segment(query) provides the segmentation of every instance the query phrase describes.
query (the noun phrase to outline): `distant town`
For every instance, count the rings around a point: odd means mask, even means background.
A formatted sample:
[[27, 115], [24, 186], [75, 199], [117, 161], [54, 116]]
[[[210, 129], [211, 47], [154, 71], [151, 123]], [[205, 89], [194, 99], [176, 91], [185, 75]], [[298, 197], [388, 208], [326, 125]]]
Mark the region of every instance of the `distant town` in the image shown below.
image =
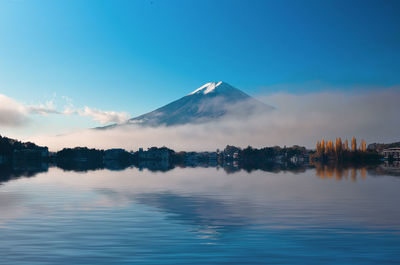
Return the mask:
[[[400, 142], [389, 144], [371, 144], [367, 146], [365, 141], [361, 140], [358, 146], [356, 138], [352, 138], [350, 145], [346, 139], [337, 138], [335, 142], [322, 140], [317, 142], [315, 150], [310, 150], [300, 146], [284, 147], [277, 146], [260, 148], [260, 149], [250, 147], [244, 148], [228, 145], [224, 149], [211, 152], [177, 152], [166, 147], [152, 147], [145, 150], [141, 148], [136, 151], [127, 151], [123, 149], [110, 149], [106, 150], [90, 149], [86, 147], [65, 148], [57, 152], [49, 152], [47, 147], [39, 146], [30, 142], [23, 142], [0, 136], [0, 170], [12, 177], [13, 174], [23, 174], [27, 175], [47, 170], [49, 166], [56, 166], [64, 170], [83, 171], [101, 169], [120, 170], [130, 167], [136, 167], [140, 169], [147, 169], [153, 171], [166, 171], [178, 167], [220, 167], [228, 172], [234, 172], [242, 169], [247, 171], [260, 170], [275, 172], [281, 170], [301, 171], [311, 167], [321, 168], [321, 165], [334, 165], [358, 167], [369, 165], [385, 164], [387, 168], [400, 168]], [[324, 168], [329, 171], [329, 166]]]

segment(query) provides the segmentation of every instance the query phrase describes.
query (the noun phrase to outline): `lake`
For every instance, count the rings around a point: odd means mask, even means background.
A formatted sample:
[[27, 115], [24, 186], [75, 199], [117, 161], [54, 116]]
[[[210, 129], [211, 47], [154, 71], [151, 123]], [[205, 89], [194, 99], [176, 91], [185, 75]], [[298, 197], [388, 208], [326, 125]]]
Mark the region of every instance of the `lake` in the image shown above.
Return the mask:
[[27, 176], [8, 177], [0, 184], [0, 264], [210, 264], [400, 264], [400, 177], [379, 169], [335, 169], [323, 167], [294, 171], [227, 171], [221, 168], [177, 168], [164, 172], [153, 172], [146, 169], [128, 168], [119, 172], [105, 169], [85, 172], [64, 171], [51, 166], [48, 170]]

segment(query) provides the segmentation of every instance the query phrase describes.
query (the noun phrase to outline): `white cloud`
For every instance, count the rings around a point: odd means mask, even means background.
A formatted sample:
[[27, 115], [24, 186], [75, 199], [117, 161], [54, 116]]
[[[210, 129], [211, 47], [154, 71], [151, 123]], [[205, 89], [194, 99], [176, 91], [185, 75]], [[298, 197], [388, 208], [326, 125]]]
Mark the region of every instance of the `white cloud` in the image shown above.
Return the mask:
[[4, 95], [0, 94], [0, 126], [13, 127], [23, 126], [28, 120], [27, 116], [27, 112], [24, 106], [16, 101]]
[[90, 117], [94, 120], [102, 124], [113, 123], [123, 123], [129, 119], [129, 114], [125, 112], [108, 111], [104, 111], [97, 109], [90, 108], [86, 106], [82, 109], [74, 107], [72, 99], [65, 97], [61, 97], [65, 101], [64, 110], [62, 111], [58, 110], [56, 105], [54, 102], [54, 98], [43, 104], [33, 105], [26, 105], [18, 102], [4, 95], [0, 94], [0, 126], [15, 127], [26, 125], [29, 120], [29, 115], [36, 115], [47, 116], [51, 114], [64, 115], [76, 115]]
[[57, 110], [53, 100], [49, 100], [44, 104], [34, 105], [30, 106], [26, 106], [27, 111], [31, 114], [45, 115], [45, 116], [49, 114], [62, 114], [61, 112]]
[[83, 110], [80, 110], [76, 111], [77, 114], [83, 116], [87, 116], [91, 117], [96, 121], [100, 122], [102, 124], [113, 123], [117, 123], [119, 124], [125, 122], [129, 119], [129, 114], [125, 112], [106, 111], [102, 111], [97, 109], [93, 109], [86, 106], [85, 106]]

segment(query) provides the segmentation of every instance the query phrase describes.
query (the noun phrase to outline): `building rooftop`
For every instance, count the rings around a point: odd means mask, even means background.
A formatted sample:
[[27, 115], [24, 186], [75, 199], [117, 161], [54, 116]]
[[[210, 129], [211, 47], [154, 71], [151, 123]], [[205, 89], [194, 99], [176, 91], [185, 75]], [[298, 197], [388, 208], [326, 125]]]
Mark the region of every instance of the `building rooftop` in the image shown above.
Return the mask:
[[400, 147], [392, 147], [390, 148], [386, 148], [382, 151], [400, 151]]

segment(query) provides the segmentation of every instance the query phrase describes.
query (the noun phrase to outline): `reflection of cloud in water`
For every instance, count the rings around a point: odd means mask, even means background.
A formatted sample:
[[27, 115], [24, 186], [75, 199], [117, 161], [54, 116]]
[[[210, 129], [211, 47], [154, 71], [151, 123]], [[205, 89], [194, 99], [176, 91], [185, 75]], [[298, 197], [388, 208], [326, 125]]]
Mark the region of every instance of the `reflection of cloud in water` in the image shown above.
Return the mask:
[[23, 207], [23, 201], [24, 199], [22, 194], [13, 192], [2, 192], [0, 189], [0, 228], [7, 220], [11, 220], [22, 216], [29, 210], [27, 209], [29, 208]]
[[213, 238], [223, 230], [225, 232], [250, 224], [250, 220], [246, 216], [241, 214], [237, 211], [238, 205], [233, 205], [232, 203], [226, 202], [213, 198], [205, 196], [201, 196], [181, 195], [169, 193], [153, 193], [149, 194], [141, 194], [136, 197], [136, 201], [145, 205], [157, 208], [164, 212], [168, 213], [167, 218], [188, 224], [202, 227], [195, 231], [195, 232], [202, 235], [202, 237]]

